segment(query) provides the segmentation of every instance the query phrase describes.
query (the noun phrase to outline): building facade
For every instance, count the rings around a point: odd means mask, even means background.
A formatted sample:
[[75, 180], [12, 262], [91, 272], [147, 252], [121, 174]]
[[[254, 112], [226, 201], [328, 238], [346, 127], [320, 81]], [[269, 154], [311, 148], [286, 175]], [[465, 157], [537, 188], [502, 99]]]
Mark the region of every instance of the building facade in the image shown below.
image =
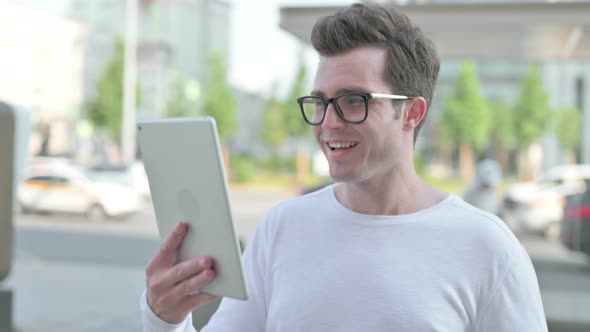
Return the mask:
[[32, 154], [38, 152], [42, 141], [50, 134], [53, 138], [47, 149], [53, 154], [68, 154], [70, 147], [67, 139], [73, 128], [68, 120], [77, 114], [83, 102], [82, 88], [84, 73], [84, 63], [83, 58], [85, 41], [87, 36], [85, 27], [77, 22], [11, 3], [0, 2], [0, 21], [2, 25], [0, 32], [0, 100], [30, 110], [32, 122], [37, 126], [31, 141]]
[[[219, 0], [139, 0], [137, 54], [137, 81], [140, 89], [141, 103], [138, 107], [137, 118], [164, 116], [167, 102], [170, 96], [169, 89], [172, 79], [179, 79], [190, 88], [197, 91], [205, 84], [207, 59], [212, 52], [218, 52], [226, 56], [229, 51], [229, 26], [230, 6], [227, 2]], [[107, 63], [113, 58], [116, 39], [125, 35], [126, 2], [118, 0], [98, 0], [94, 1], [71, 0], [71, 16], [88, 26], [89, 34], [86, 57], [85, 96], [89, 99], [96, 95], [96, 83]], [[194, 106], [198, 108], [198, 100], [194, 100]]]

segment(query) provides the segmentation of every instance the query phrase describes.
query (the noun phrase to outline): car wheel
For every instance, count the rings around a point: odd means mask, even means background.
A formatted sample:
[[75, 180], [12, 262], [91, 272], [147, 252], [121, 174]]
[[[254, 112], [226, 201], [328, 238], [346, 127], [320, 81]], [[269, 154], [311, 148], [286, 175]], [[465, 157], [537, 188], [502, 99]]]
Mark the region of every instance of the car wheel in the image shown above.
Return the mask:
[[559, 240], [560, 235], [561, 231], [561, 224], [556, 222], [554, 222], [549, 225], [545, 230], [544, 234], [547, 239], [552, 241], [556, 241]]
[[105, 220], [107, 216], [105, 210], [100, 204], [96, 203], [92, 205], [91, 205], [88, 210], [87, 209], [86, 215], [89, 220], [93, 222], [97, 222]]

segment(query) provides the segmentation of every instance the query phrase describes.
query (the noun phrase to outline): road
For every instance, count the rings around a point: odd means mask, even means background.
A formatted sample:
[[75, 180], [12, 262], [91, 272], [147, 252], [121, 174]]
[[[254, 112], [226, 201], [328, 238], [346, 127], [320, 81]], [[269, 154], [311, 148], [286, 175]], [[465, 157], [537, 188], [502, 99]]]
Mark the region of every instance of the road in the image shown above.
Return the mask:
[[[15, 231], [15, 259], [11, 276], [6, 284], [15, 291], [14, 318], [19, 332], [50, 331], [140, 331], [138, 300], [145, 284], [143, 268], [158, 247], [158, 235], [153, 210], [149, 207], [142, 212], [126, 220], [111, 220], [101, 223], [89, 223], [81, 217], [64, 215], [17, 215]], [[521, 241], [531, 256], [535, 265], [551, 332], [590, 332], [590, 264], [587, 257], [569, 252], [557, 244], [535, 236], [519, 235]], [[259, 221], [270, 206], [293, 195], [283, 192], [232, 191], [230, 198], [239, 235], [247, 242]]]

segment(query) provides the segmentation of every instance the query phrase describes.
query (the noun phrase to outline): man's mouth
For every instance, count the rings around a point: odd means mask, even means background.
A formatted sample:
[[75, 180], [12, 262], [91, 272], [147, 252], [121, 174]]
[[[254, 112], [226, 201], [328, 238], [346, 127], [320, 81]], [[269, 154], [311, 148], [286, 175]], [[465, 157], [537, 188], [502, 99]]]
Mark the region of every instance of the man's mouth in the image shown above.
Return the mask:
[[325, 142], [332, 151], [349, 149], [359, 144], [359, 142], [349, 141], [351, 142]]

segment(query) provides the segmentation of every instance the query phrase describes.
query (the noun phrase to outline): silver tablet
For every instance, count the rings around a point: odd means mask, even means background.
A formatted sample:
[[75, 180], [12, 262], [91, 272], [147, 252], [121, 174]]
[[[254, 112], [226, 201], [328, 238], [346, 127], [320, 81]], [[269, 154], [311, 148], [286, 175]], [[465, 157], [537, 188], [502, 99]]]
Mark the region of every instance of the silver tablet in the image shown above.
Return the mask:
[[222, 156], [215, 121], [210, 117], [189, 117], [139, 121], [137, 125], [138, 138], [151, 193], [161, 240], [166, 238], [176, 224], [181, 221], [186, 221], [191, 225], [179, 251], [179, 260], [186, 260], [198, 256], [209, 256], [213, 258], [216, 278], [202, 291], [219, 296], [225, 296], [243, 300], [247, 299], [247, 291], [241, 261], [241, 252], [231, 213]]

